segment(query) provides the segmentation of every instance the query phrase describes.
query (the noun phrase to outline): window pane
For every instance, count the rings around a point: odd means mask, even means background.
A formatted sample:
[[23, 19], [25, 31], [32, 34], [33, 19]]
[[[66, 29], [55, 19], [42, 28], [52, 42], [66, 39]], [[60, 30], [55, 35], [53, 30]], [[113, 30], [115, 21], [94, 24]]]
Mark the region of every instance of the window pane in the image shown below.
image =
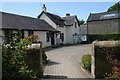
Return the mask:
[[33, 31], [28, 31], [28, 36], [33, 35]]
[[5, 36], [5, 43], [9, 43], [10, 39], [12, 39], [12, 30], [4, 30]]
[[46, 38], [47, 42], [51, 41], [49, 40], [50, 36], [49, 33], [46, 33]]

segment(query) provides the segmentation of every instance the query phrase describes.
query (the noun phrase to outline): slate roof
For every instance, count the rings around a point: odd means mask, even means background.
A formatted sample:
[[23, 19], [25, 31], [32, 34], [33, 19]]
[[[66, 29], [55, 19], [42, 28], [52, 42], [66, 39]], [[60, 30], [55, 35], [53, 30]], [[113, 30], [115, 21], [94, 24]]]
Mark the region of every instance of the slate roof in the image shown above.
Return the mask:
[[46, 22], [46, 21], [34, 18], [23, 16], [18, 15], [14, 14], [7, 13], [3, 12], [0, 12], [1, 15], [2, 13], [2, 19], [1, 18], [0, 20], [2, 20], [2, 25], [2, 29], [16, 29], [31, 30], [46, 31], [58, 31], [55, 29]]
[[80, 31], [79, 29], [80, 33], [81, 34], [87, 34], [87, 25], [80, 25]]
[[93, 13], [90, 14], [87, 21], [89, 22], [90, 21], [94, 21], [103, 20], [114, 19], [118, 19], [119, 18], [120, 20], [120, 11], [112, 11], [114, 12], [110, 12], [96, 13], [93, 14]]
[[67, 16], [62, 18], [63, 19], [66, 26], [70, 26], [74, 24], [75, 22], [75, 18], [78, 22], [79, 25], [79, 22], [77, 18], [77, 16]]
[[40, 16], [44, 13], [57, 25], [61, 25], [59, 26], [62, 27], [64, 26], [64, 22], [63, 18], [62, 20], [60, 16], [47, 12], [45, 12], [44, 11], [37, 17], [40, 18]]

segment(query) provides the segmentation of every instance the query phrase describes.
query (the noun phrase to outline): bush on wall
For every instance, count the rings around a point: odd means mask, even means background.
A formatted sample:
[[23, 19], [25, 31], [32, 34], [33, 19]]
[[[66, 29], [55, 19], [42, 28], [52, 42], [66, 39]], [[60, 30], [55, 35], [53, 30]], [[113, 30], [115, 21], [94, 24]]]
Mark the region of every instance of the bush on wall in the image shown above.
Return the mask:
[[[119, 56], [120, 51], [120, 47], [116, 46], [117, 47], [113, 46], [115, 47], [109, 47], [101, 46], [103, 47], [99, 46], [94, 46], [94, 49], [95, 53], [94, 51], [95, 63], [95, 73], [94, 73], [96, 78], [120, 78], [120, 69], [119, 71], [120, 67], [120, 54]], [[114, 79], [117, 80], [119, 79]]]
[[47, 55], [46, 55], [44, 50], [42, 50], [42, 57], [43, 65], [45, 65], [46, 64], [48, 60], [47, 59]]
[[88, 38], [90, 43], [96, 40], [100, 41], [109, 40], [120, 40], [120, 33], [110, 33], [108, 34], [88, 34]]
[[32, 70], [28, 69], [28, 67], [25, 62], [25, 60], [27, 52], [27, 46], [31, 44], [27, 41], [29, 41], [29, 39], [19, 39], [21, 40], [15, 39], [17, 40], [11, 40], [9, 45], [5, 45], [5, 43], [2, 47], [2, 67], [3, 65], [2, 72], [2, 78], [6, 80], [7, 78], [7, 80], [18, 79], [29, 79], [35, 76], [36, 76], [36, 72], [35, 72]]
[[[2, 67], [3, 65], [2, 72], [2, 79], [9, 80], [15, 79], [26, 80], [30, 80], [36, 77], [38, 77], [37, 75], [42, 73], [37, 73], [39, 72], [37, 71], [42, 72], [42, 65], [41, 66], [39, 61], [40, 61], [39, 57], [40, 59], [39, 55], [40, 53], [39, 51], [41, 50], [33, 49], [32, 50], [28, 48], [33, 42], [33, 39], [35, 43], [35, 39], [38, 37], [34, 36], [31, 36], [29, 37], [23, 39], [19, 39], [21, 38], [15, 37], [14, 39], [10, 39], [10, 40], [9, 44], [3, 44], [2, 47]], [[31, 63], [29, 64], [33, 64], [34, 62], [35, 66], [31, 65], [33, 66], [27, 65], [30, 63], [27, 63], [27, 61]], [[38, 55], [36, 58], [35, 55]], [[16, 32], [15, 36], [17, 34]], [[41, 68], [37, 68], [40, 67], [41, 67]], [[14, 35], [12, 36], [14, 37]], [[1, 50], [1, 46], [0, 48]], [[35, 52], [36, 51], [38, 52]], [[36, 70], [37, 69], [39, 70]]]
[[82, 58], [82, 64], [81, 62], [82, 67], [90, 71], [91, 71], [91, 55], [89, 54], [85, 55], [83, 55]]

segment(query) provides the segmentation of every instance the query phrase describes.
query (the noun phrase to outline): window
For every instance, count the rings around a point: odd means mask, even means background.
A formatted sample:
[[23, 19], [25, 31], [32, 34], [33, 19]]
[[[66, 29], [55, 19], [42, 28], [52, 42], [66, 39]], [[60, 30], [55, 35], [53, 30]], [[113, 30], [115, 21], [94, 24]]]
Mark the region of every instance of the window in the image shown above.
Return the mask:
[[10, 39], [11, 39], [24, 38], [24, 31], [22, 30], [4, 30], [5, 36], [5, 43], [9, 43]]
[[77, 33], [75, 33], [75, 36], [77, 36]]
[[120, 13], [112, 13], [114, 14], [109, 14], [101, 15], [100, 19], [107, 19], [116, 18], [120, 17]]
[[5, 38], [5, 43], [9, 43], [10, 39], [12, 39], [12, 30], [4, 30]]
[[24, 38], [24, 31], [22, 30], [18, 30], [18, 37], [20, 38]]
[[33, 35], [33, 31], [28, 31], [28, 36]]
[[75, 21], [75, 28], [77, 28], [77, 23]]
[[48, 43], [50, 40], [50, 34], [48, 33], [46, 33], [46, 39]]
[[60, 38], [63, 42], [64, 40], [64, 33], [61, 33], [60, 36]]

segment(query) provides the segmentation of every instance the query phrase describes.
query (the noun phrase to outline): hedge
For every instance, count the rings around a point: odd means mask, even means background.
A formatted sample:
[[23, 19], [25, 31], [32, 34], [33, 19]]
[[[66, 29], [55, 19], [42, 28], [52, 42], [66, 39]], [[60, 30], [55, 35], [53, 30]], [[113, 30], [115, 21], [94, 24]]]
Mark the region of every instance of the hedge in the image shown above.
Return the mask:
[[100, 41], [109, 40], [120, 40], [120, 33], [108, 33], [106, 34], [88, 34], [88, 42], [90, 43], [96, 40]]

